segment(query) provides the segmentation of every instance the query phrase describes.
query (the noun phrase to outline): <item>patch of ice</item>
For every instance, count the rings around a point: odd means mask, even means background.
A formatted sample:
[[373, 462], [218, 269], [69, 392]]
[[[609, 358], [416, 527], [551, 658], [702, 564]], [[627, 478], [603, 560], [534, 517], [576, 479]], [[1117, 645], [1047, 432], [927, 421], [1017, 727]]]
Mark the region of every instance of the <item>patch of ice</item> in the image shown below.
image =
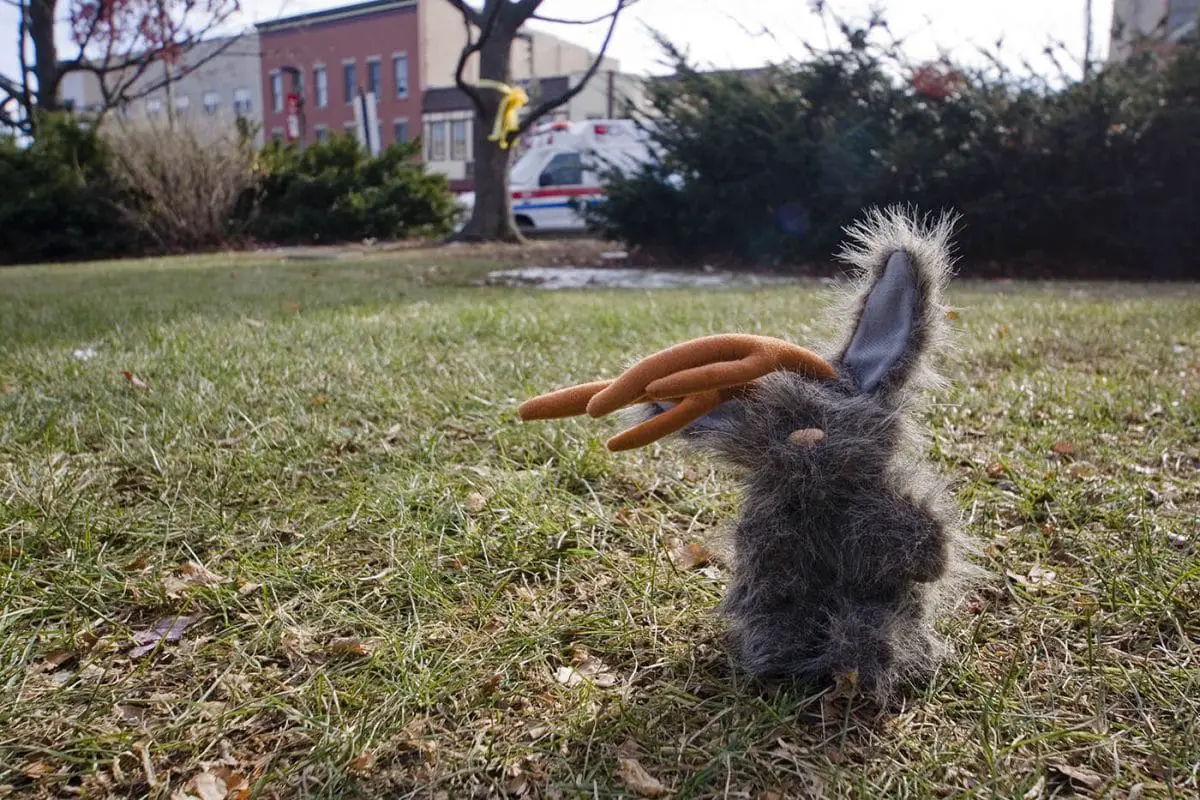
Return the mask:
[[772, 276], [710, 271], [701, 272], [621, 268], [543, 267], [526, 267], [515, 269], [493, 271], [477, 283], [481, 285], [514, 287], [527, 286], [547, 290], [580, 289], [594, 288], [603, 289], [661, 289], [776, 285], [796, 282], [797, 279], [785, 276]]

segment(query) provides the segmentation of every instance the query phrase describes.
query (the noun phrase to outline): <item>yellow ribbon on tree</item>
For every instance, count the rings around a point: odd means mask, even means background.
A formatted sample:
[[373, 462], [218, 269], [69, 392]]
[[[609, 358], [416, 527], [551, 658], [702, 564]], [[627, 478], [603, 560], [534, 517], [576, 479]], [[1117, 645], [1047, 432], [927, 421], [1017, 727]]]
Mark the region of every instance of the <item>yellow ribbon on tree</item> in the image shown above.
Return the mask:
[[524, 89], [511, 86], [502, 82], [485, 79], [477, 81], [478, 86], [485, 88], [492, 88], [502, 93], [502, 97], [489, 141], [497, 141], [501, 149], [507, 149], [511, 135], [515, 134], [519, 128], [518, 111], [530, 101]]

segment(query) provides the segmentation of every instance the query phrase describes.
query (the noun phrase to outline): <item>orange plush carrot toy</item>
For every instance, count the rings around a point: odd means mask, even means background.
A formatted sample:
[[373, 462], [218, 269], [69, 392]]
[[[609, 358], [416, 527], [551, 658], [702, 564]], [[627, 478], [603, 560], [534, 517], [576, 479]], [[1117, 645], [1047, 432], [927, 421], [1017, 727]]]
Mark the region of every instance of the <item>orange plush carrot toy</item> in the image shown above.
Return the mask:
[[666, 401], [677, 403], [672, 408], [640, 423], [609, 440], [607, 447], [614, 452], [642, 447], [682, 429], [750, 388], [755, 380], [770, 373], [782, 370], [801, 373], [813, 378], [834, 379], [838, 374], [828, 362], [809, 350], [775, 338], [744, 334], [720, 334], [696, 339], [676, 345], [645, 358], [614, 380], [592, 382], [562, 389], [530, 399], [519, 407], [520, 418], [527, 421], [575, 416], [586, 413], [593, 417], [601, 417], [625, 407], [652, 401]]

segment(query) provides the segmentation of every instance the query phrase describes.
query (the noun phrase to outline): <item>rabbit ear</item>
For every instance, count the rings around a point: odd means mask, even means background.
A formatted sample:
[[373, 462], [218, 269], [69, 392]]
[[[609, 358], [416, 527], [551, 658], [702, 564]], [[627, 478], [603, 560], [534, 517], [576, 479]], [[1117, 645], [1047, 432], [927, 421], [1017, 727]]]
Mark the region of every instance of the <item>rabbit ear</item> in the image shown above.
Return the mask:
[[875, 212], [864, 222], [849, 231], [852, 245], [843, 251], [843, 257], [858, 268], [859, 284], [851, 299], [854, 325], [838, 359], [841, 367], [861, 393], [889, 397], [912, 385], [917, 374], [933, 377], [926, 367], [927, 358], [945, 337], [946, 323], [940, 296], [952, 269], [947, 246], [952, 220], [943, 219], [931, 227], [919, 225], [899, 211]]

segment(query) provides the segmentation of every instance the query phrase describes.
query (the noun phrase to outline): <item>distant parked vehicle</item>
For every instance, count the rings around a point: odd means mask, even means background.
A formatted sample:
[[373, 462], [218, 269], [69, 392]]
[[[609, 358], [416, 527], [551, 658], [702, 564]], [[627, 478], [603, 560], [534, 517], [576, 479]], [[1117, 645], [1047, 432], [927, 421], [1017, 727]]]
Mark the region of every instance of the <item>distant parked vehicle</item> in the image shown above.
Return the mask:
[[[609, 169], [631, 171], [654, 157], [645, 133], [630, 119], [606, 119], [581, 122], [556, 121], [533, 128], [525, 149], [510, 169], [510, 185], [515, 223], [524, 234], [537, 231], [562, 232], [586, 229], [584, 214], [587, 204], [603, 202], [605, 195], [601, 174]], [[467, 192], [458, 196], [464, 223], [474, 205], [474, 192]]]

